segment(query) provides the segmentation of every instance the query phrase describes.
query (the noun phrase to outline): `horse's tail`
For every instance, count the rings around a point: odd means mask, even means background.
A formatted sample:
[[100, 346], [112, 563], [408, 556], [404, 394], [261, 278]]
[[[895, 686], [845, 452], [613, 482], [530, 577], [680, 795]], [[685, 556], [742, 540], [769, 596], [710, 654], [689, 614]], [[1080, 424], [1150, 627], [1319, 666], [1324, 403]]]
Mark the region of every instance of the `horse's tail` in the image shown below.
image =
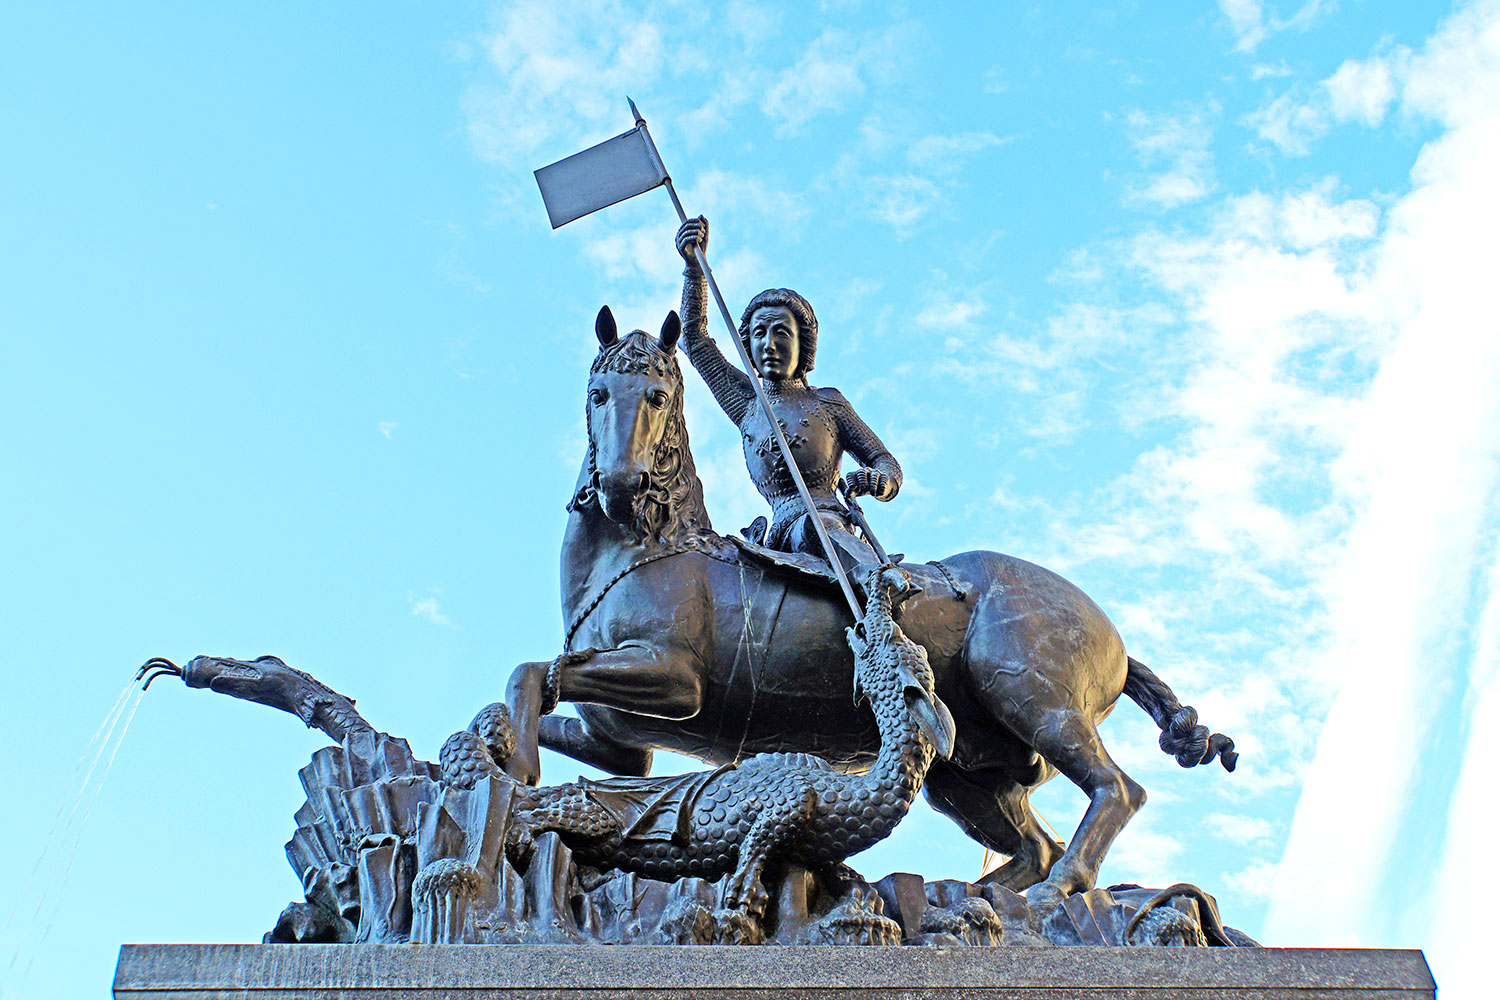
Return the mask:
[[1148, 713], [1162, 731], [1158, 742], [1163, 751], [1174, 756], [1179, 764], [1185, 768], [1208, 763], [1218, 756], [1226, 771], [1233, 771], [1238, 758], [1232, 739], [1198, 724], [1198, 713], [1192, 706], [1183, 706], [1170, 687], [1141, 662], [1130, 656], [1123, 693]]

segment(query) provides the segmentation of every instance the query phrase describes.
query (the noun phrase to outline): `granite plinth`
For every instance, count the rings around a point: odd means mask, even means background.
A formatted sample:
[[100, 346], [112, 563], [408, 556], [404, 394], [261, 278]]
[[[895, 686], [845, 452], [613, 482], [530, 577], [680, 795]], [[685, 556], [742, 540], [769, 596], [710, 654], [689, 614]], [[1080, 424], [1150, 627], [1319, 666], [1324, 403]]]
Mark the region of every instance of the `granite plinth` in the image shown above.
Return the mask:
[[729, 997], [739, 1000], [859, 998], [863, 1000], [923, 1000], [931, 998], [1056, 1000], [1107, 997], [1113, 1000], [1231, 997], [1237, 1000], [1416, 1000], [1435, 997], [1435, 984], [1421, 951], [1326, 949], [1127, 948], [721, 947], [530, 945], [143, 945], [122, 946], [113, 988], [115, 1000], [290, 1000], [346, 1000], [461, 998], [465, 1000], [611, 998], [650, 1000]]

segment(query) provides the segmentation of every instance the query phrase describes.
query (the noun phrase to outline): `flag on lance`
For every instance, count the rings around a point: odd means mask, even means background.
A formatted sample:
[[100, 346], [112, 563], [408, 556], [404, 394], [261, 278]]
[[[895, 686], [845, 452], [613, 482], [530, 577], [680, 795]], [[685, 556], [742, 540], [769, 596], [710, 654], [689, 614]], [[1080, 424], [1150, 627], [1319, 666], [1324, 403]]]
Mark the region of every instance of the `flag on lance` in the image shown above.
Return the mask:
[[634, 128], [597, 145], [534, 171], [552, 228], [556, 228], [596, 211], [654, 189], [668, 182], [669, 178], [659, 157], [641, 123]]

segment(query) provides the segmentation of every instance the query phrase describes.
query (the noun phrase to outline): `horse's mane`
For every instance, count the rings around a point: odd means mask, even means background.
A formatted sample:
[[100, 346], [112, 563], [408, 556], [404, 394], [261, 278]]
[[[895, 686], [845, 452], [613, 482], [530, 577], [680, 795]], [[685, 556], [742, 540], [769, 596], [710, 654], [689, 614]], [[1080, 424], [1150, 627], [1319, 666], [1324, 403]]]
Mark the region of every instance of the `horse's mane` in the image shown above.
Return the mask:
[[[646, 488], [637, 499], [635, 515], [630, 526], [639, 541], [678, 544], [712, 531], [690, 448], [684, 413], [684, 381], [675, 351], [663, 350], [656, 339], [639, 329], [600, 349], [591, 366], [590, 375], [606, 372], [653, 375], [670, 379], [673, 389], [665, 431], [657, 447]], [[590, 436], [584, 483], [568, 506], [569, 512], [600, 505], [593, 482], [596, 470], [594, 443]], [[585, 427], [589, 420], [586, 402]]]

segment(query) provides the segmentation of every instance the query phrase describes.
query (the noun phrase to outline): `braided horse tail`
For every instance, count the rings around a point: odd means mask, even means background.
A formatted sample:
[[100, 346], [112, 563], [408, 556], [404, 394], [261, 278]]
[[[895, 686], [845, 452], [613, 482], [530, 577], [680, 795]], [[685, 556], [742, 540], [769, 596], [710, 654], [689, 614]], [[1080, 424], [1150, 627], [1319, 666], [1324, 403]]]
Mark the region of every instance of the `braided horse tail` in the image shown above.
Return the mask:
[[1174, 756], [1183, 768], [1209, 763], [1217, 756], [1226, 771], [1233, 771], [1238, 758], [1232, 739], [1219, 733], [1211, 733], [1207, 727], [1199, 724], [1197, 710], [1181, 704], [1170, 687], [1142, 663], [1132, 657], [1128, 659], [1128, 671], [1123, 693], [1148, 713], [1162, 731], [1158, 742], [1163, 751]]

